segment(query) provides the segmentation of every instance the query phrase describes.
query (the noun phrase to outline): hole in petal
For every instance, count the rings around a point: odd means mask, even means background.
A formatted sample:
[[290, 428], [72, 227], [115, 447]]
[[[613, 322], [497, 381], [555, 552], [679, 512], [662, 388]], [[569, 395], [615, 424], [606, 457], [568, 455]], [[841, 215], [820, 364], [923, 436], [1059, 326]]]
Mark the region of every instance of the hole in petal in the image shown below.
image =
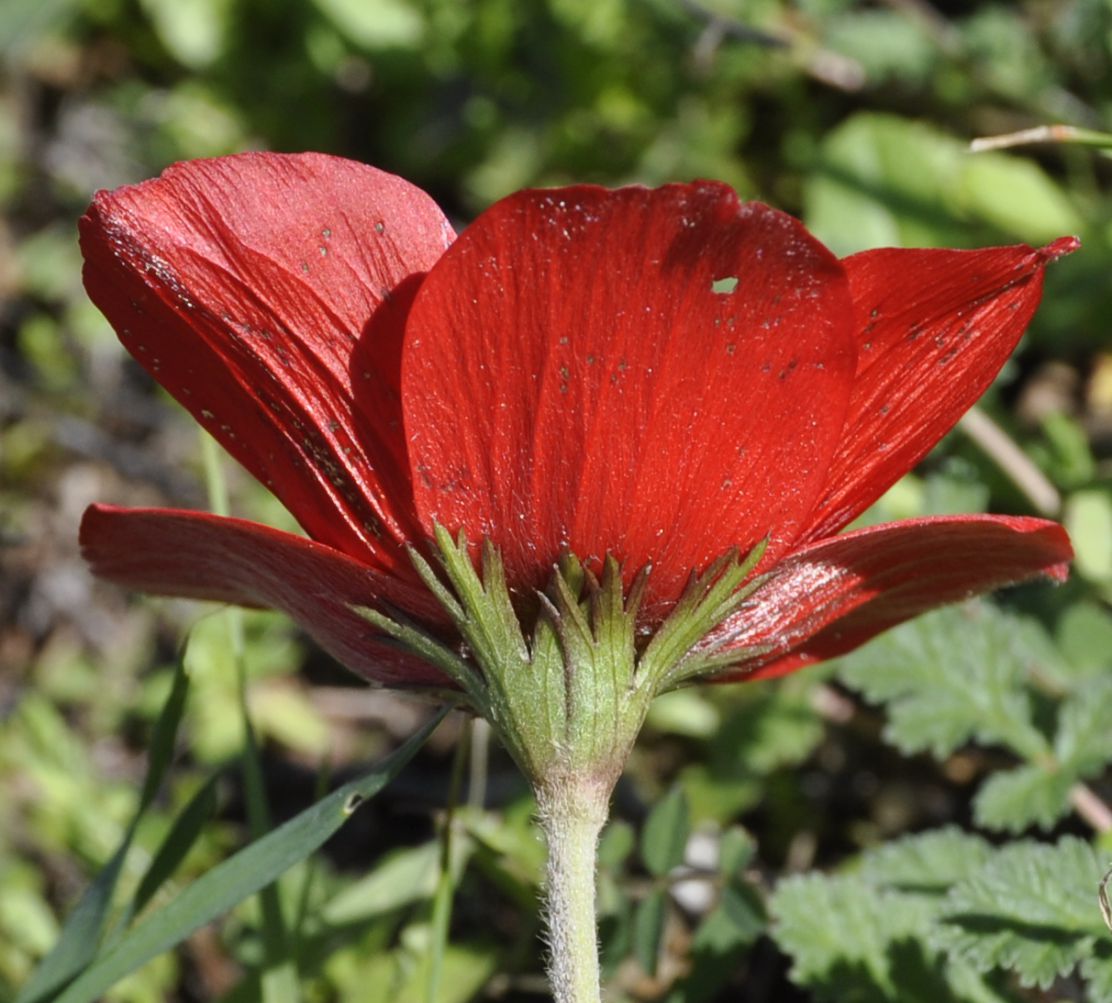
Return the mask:
[[732, 276], [712, 280], [711, 285], [711, 289], [712, 293], [723, 295], [731, 294], [736, 290], [739, 281], [737, 277]]
[[342, 810], [345, 817], [351, 815], [358, 809], [365, 799], [360, 793], [352, 793], [345, 801]]

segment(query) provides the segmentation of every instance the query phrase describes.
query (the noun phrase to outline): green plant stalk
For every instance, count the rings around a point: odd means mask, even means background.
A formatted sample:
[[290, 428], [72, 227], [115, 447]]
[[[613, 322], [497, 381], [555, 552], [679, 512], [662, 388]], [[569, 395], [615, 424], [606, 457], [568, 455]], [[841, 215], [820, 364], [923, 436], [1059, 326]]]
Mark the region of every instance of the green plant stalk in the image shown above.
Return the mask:
[[549, 783], [536, 791], [539, 818], [548, 849], [545, 887], [549, 958], [549, 977], [555, 1003], [601, 1003], [595, 896], [596, 892], [596, 858], [599, 835], [607, 819], [610, 792], [575, 777], [564, 782]]
[[456, 809], [459, 803], [464, 763], [468, 757], [470, 742], [469, 735], [471, 728], [469, 724], [465, 729], [456, 749], [451, 776], [448, 802], [440, 834], [439, 875], [433, 899], [433, 905], [430, 920], [430, 943], [425, 991], [426, 1003], [438, 1003], [443, 971], [443, 962], [447, 947], [454, 893], [453, 842]]

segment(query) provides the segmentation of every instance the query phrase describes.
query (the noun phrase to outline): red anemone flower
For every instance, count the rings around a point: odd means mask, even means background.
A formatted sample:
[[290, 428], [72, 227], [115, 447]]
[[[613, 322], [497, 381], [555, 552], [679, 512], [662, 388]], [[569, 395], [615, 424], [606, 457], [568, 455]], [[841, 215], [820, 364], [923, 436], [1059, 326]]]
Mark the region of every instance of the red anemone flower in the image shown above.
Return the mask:
[[87, 289], [137, 361], [296, 516], [308, 539], [253, 523], [187, 511], [92, 506], [81, 525], [83, 550], [95, 573], [132, 589], [283, 609], [341, 662], [371, 680], [390, 685], [444, 686], [442, 673], [389, 643], [354, 608], [385, 609], [449, 637], [450, 621], [414, 571], [405, 547], [426, 548], [436, 523], [498, 545], [511, 591], [527, 600], [565, 550], [589, 562], [613, 553], [629, 574], [652, 565], [642, 618], [649, 629], [674, 605], [690, 576], [733, 547], [744, 553], [764, 539], [763, 584], [707, 642], [738, 653], [728, 678], [771, 675], [839, 654], [921, 611], [1040, 574], [1064, 580], [1072, 549], [1060, 526], [1033, 518], [970, 516], [918, 519], [836, 535], [923, 457], [992, 382], [1040, 300], [1044, 265], [1077, 245], [1067, 237], [1041, 250], [1018, 246], [969, 251], [883, 249], [837, 259], [794, 219], [712, 182], [610, 191], [590, 186], [516, 193], [489, 208], [457, 238], [436, 204], [411, 184], [367, 166], [321, 155], [249, 154], [175, 166], [157, 180], [97, 196], [80, 226]]

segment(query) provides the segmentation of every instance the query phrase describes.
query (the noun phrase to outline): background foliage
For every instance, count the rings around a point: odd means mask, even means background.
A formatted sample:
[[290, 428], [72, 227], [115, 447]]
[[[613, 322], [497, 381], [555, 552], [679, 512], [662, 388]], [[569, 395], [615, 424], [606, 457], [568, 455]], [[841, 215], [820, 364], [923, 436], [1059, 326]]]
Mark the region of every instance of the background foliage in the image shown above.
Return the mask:
[[[974, 422], [965, 425], [868, 515], [875, 519], [958, 511], [1041, 513], [1065, 519], [1079, 552], [1069, 585], [1026, 589], [907, 625], [836, 665], [773, 684], [684, 691], [659, 700], [619, 794], [602, 850], [602, 931], [613, 1000], [1043, 1001], [1112, 999], [1112, 941], [1096, 907], [1096, 885], [1112, 853], [1112, 340], [1112, 171], [1102, 151], [1065, 145], [969, 155], [969, 139], [1055, 121], [1096, 129], [1112, 128], [1112, 4], [1107, 0], [877, 0], [6, 0], [0, 8], [0, 927], [0, 1000], [14, 999], [88, 882], [123, 845], [107, 925], [149, 912], [244, 845], [263, 805], [283, 820], [417, 730], [428, 709], [360, 688], [276, 616], [250, 613], [238, 628], [194, 605], [129, 598], [89, 580], [75, 549], [77, 519], [89, 501], [206, 506], [196, 432], [126, 357], [81, 290], [73, 224], [94, 190], [150, 177], [171, 161], [253, 148], [319, 149], [372, 162], [424, 186], [461, 225], [495, 198], [526, 185], [717, 178], [798, 214], [839, 253], [884, 244], [967, 246], [1081, 234], [1086, 249], [1051, 270], [1043, 311]], [[541, 1000], [536, 896], [541, 854], [524, 785], [479, 732], [452, 765], [463, 727], [450, 719], [386, 792], [362, 808], [320, 854], [293, 868], [268, 897], [251, 899], [117, 985], [109, 1000]], [[254, 483], [229, 469], [232, 510], [280, 526], [287, 517]], [[158, 714], [175, 761], [133, 826]], [[184, 677], [189, 691], [169, 732], [166, 698]], [[243, 705], [255, 724], [258, 755], [244, 754]], [[187, 630], [186, 677], [174, 667]]]

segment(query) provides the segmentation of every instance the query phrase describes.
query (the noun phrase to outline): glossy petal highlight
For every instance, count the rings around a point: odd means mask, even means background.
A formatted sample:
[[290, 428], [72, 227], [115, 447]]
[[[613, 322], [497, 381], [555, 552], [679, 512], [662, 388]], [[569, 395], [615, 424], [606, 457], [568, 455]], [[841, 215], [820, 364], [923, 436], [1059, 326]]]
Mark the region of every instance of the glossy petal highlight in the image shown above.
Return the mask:
[[817, 497], [843, 424], [856, 362], [848, 291], [838, 262], [792, 218], [756, 203], [740, 203], [732, 189], [713, 183], [611, 192], [592, 187], [519, 193], [495, 205], [468, 228], [422, 283], [409, 317], [402, 370], [402, 392], [416, 508], [427, 533], [434, 520], [477, 539], [487, 534], [501, 549], [510, 577], [524, 587], [538, 584], [563, 547], [590, 561], [610, 552], [621, 557], [630, 573], [651, 562], [650, 599], [674, 600], [692, 568], [702, 568], [732, 545], [745, 550], [770, 535], [769, 561], [793, 542]]
[[991, 516], [959, 516], [926, 518], [876, 526], [821, 541], [795, 552], [773, 568], [750, 602], [708, 639], [707, 645], [724, 644], [724, 650], [769, 647], [765, 653], [741, 661], [723, 679], [749, 679], [780, 675], [802, 666], [847, 653], [886, 629], [929, 610], [1039, 576], [1064, 581], [1073, 552], [1065, 531], [1057, 524], [1034, 518]]

